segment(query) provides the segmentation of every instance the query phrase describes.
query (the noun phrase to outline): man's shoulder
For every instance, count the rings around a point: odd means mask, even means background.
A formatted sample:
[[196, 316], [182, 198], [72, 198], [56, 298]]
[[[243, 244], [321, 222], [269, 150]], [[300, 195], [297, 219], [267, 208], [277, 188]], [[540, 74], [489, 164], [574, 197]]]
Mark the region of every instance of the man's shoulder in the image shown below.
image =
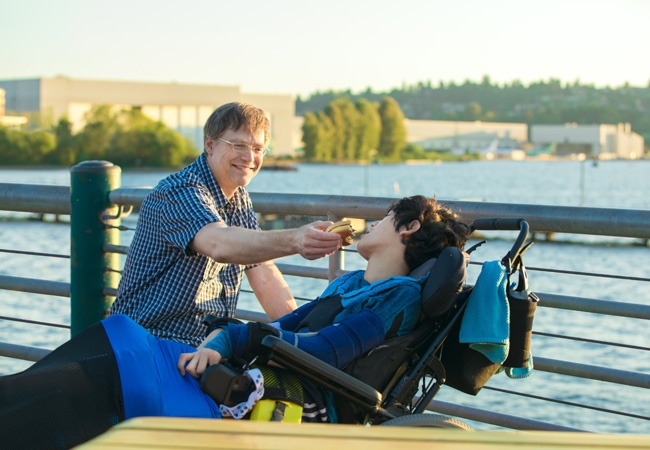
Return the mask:
[[192, 186], [204, 186], [205, 182], [199, 170], [195, 167], [195, 163], [190, 165], [175, 173], [169, 175], [160, 181], [154, 190], [163, 191], [181, 187]]
[[198, 194], [206, 195], [210, 193], [209, 187], [201, 175], [196, 171], [191, 169], [191, 165], [175, 173], [171, 174], [159, 181], [159, 182], [146, 197], [144, 201], [171, 199], [179, 196], [184, 197], [188, 195], [194, 197]]

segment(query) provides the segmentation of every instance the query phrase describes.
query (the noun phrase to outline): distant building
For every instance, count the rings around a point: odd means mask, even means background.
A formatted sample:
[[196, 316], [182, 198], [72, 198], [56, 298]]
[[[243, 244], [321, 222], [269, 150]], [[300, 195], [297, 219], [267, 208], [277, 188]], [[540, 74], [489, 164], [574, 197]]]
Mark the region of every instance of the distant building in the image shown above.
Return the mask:
[[486, 159], [504, 158], [509, 159], [525, 159], [525, 153], [522, 149], [528, 141], [528, 128], [526, 124], [518, 123], [488, 122], [476, 121], [472, 122], [460, 121], [411, 120], [405, 120], [409, 142], [416, 144], [425, 150], [432, 151], [450, 152], [456, 154], [465, 154], [470, 153], [479, 154]]
[[[481, 153], [488, 157], [509, 157], [518, 158], [521, 152], [521, 146], [527, 142], [528, 129], [526, 124], [514, 123], [464, 122], [404, 119], [404, 123], [407, 131], [407, 142], [418, 145], [427, 151], [449, 151], [457, 153]], [[293, 142], [294, 148], [303, 147], [302, 134], [303, 117], [295, 117], [293, 123]]]
[[0, 80], [0, 87], [6, 91], [6, 109], [19, 113], [38, 112], [55, 122], [65, 114], [77, 130], [83, 126], [85, 114], [94, 106], [105, 104], [123, 108], [138, 108], [146, 115], [165, 124], [191, 139], [199, 150], [203, 149], [203, 125], [215, 108], [225, 103], [236, 101], [251, 103], [266, 111], [271, 122], [271, 148], [274, 156], [293, 153], [292, 139], [293, 119], [295, 112], [295, 102], [291, 95], [250, 94], [241, 92], [239, 86], [205, 85], [170, 83], [78, 80], [65, 77], [28, 79]]
[[571, 123], [562, 125], [530, 125], [530, 141], [538, 148], [553, 146], [557, 155], [577, 154], [582, 153], [593, 158], [604, 159], [620, 158], [631, 159], [642, 158], [644, 151], [644, 140], [642, 136], [631, 131], [630, 123], [614, 125], [603, 124], [593, 125], [579, 125]]
[[425, 120], [412, 120], [406, 119], [405, 124], [407, 129], [408, 141], [421, 147], [425, 150], [444, 151], [451, 151], [455, 153], [483, 153], [499, 149], [500, 153], [506, 153], [511, 150], [519, 150], [528, 140], [528, 128], [526, 124], [516, 123], [484, 122], [478, 121], [472, 122]]
[[19, 128], [26, 124], [28, 120], [26, 117], [16, 116], [6, 116], [5, 111], [5, 98], [6, 94], [4, 89], [0, 89], [0, 125], [6, 127]]

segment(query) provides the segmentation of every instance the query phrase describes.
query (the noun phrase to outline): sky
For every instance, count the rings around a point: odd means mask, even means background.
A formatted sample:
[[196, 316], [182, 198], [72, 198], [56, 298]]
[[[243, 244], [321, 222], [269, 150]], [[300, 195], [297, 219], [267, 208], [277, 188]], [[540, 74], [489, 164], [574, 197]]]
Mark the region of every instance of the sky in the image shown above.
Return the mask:
[[398, 1], [332, 0], [321, 1], [299, 0], [187, 0], [183, 1], [115, 0], [101, 2], [90, 0], [0, 0], [0, 79], [65, 76], [76, 79], [136, 81], [240, 86], [243, 92], [309, 96], [316, 91], [341, 90], [382, 92], [420, 82], [480, 81], [485, 75], [498, 84], [519, 80], [524, 84], [549, 79], [614, 87], [625, 85], [647, 86], [650, 80], [650, 0], [491, 0], [402, 0]]

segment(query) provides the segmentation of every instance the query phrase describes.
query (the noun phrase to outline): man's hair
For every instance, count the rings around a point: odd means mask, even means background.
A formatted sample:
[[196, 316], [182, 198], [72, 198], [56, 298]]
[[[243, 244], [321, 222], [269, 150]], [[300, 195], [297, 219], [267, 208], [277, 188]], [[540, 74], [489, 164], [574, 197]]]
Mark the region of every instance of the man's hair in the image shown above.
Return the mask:
[[431, 258], [437, 257], [444, 248], [454, 246], [463, 249], [471, 231], [469, 226], [460, 220], [458, 216], [448, 207], [437, 202], [435, 198], [430, 198], [419, 195], [406, 197], [393, 203], [388, 209], [387, 213], [393, 212], [395, 229], [399, 231], [402, 227], [408, 228], [412, 221], [416, 220], [421, 224], [420, 229], [404, 240], [405, 247], [405, 260], [411, 271]]
[[223, 105], [214, 110], [207, 120], [204, 127], [204, 139], [209, 138], [215, 139], [219, 137], [228, 129], [238, 130], [242, 127], [247, 128], [251, 133], [256, 134], [263, 131], [266, 146], [270, 141], [270, 121], [263, 110], [247, 103], [236, 102], [232, 102]]

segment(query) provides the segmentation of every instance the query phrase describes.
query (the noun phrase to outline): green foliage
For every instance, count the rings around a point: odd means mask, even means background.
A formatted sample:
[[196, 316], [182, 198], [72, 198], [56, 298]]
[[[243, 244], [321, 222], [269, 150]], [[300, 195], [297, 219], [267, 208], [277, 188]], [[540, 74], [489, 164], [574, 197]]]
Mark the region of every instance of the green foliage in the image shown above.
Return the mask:
[[110, 105], [101, 105], [91, 110], [85, 117], [86, 123], [79, 137], [78, 156], [77, 161], [106, 159], [105, 156], [112, 137], [118, 130], [117, 114], [112, 113]]
[[378, 154], [382, 160], [391, 161], [398, 161], [400, 158], [400, 152], [405, 145], [407, 140], [407, 133], [404, 121], [404, 116], [398, 103], [392, 97], [385, 97], [382, 101], [379, 107], [379, 114], [381, 118], [381, 127], [380, 138], [378, 148]]
[[140, 110], [121, 111], [118, 117], [118, 130], [113, 135], [109, 143], [107, 150], [111, 160], [117, 164], [126, 167], [179, 167], [193, 152], [193, 145], [178, 133], [166, 127], [162, 122], [153, 120], [143, 115]]
[[77, 153], [77, 145], [78, 139], [72, 134], [72, 125], [67, 117], [62, 117], [59, 121], [54, 129], [54, 132], [56, 144], [54, 150], [48, 156], [44, 162], [55, 165], [70, 166], [74, 164]]
[[426, 152], [421, 146], [411, 143], [407, 143], [402, 149], [400, 153], [400, 159], [405, 160], [425, 160], [430, 159], [430, 152]]
[[0, 159], [4, 165], [19, 165], [48, 164], [69, 166], [85, 160], [108, 160], [123, 167], [178, 167], [198, 155], [198, 151], [190, 140], [168, 128], [161, 122], [148, 118], [139, 110], [124, 110], [115, 112], [107, 104], [95, 108], [86, 115], [86, 124], [80, 132], [74, 135], [71, 122], [66, 117], [62, 117], [51, 131], [38, 130], [32, 131], [22, 131], [0, 128]]
[[358, 134], [358, 159], [362, 160], [367, 159], [371, 159], [371, 153], [378, 148], [381, 129], [381, 118], [376, 104], [364, 99], [361, 99], [355, 104], [360, 116]]
[[346, 96], [334, 100], [317, 113], [310, 112], [305, 115], [302, 128], [305, 160], [319, 162], [347, 162], [363, 160], [371, 160], [400, 161], [400, 153], [406, 142], [406, 129], [404, 125], [404, 117], [398, 104], [388, 96], [379, 104], [362, 99], [354, 105]]
[[0, 127], [0, 161], [5, 165], [30, 165], [43, 163], [47, 155], [55, 149], [55, 138], [51, 133], [42, 130], [28, 131], [21, 131], [9, 128]]
[[337, 99], [333, 101], [325, 108], [324, 113], [328, 116], [335, 131], [329, 136], [332, 147], [334, 151], [333, 155], [333, 159], [340, 161], [345, 159], [347, 144], [348, 146], [350, 132], [347, 120], [348, 112], [347, 112], [349, 100], [345, 99]]
[[650, 82], [645, 87], [633, 87], [628, 84], [615, 88], [599, 88], [578, 82], [565, 83], [553, 78], [524, 85], [519, 79], [500, 85], [493, 82], [487, 75], [478, 83], [467, 80], [461, 84], [451, 82], [434, 85], [429, 81], [401, 87], [388, 92], [373, 92], [370, 88], [358, 94], [337, 91], [318, 92], [306, 98], [299, 98], [296, 102], [296, 114], [300, 116], [309, 111], [319, 111], [334, 99], [345, 96], [355, 103], [362, 99], [372, 102], [380, 102], [383, 97], [388, 95], [396, 100], [407, 118], [418, 120], [473, 120], [538, 124], [561, 124], [569, 122], [580, 124], [607, 124], [630, 123], [634, 131], [644, 136], [646, 141], [650, 143], [650, 120], [647, 113], [650, 109]]
[[332, 142], [331, 138], [333, 127], [331, 119], [322, 111], [317, 114], [309, 113], [306, 115], [302, 126], [304, 147], [304, 157], [306, 161], [319, 161], [323, 162], [330, 161], [332, 157]]
[[478, 160], [481, 158], [479, 154], [466, 154], [459, 158], [458, 156], [448, 152], [428, 151], [424, 150], [421, 146], [411, 143], [407, 143], [402, 149], [400, 153], [400, 159], [403, 161], [415, 160], [444, 161], [473, 160]]

